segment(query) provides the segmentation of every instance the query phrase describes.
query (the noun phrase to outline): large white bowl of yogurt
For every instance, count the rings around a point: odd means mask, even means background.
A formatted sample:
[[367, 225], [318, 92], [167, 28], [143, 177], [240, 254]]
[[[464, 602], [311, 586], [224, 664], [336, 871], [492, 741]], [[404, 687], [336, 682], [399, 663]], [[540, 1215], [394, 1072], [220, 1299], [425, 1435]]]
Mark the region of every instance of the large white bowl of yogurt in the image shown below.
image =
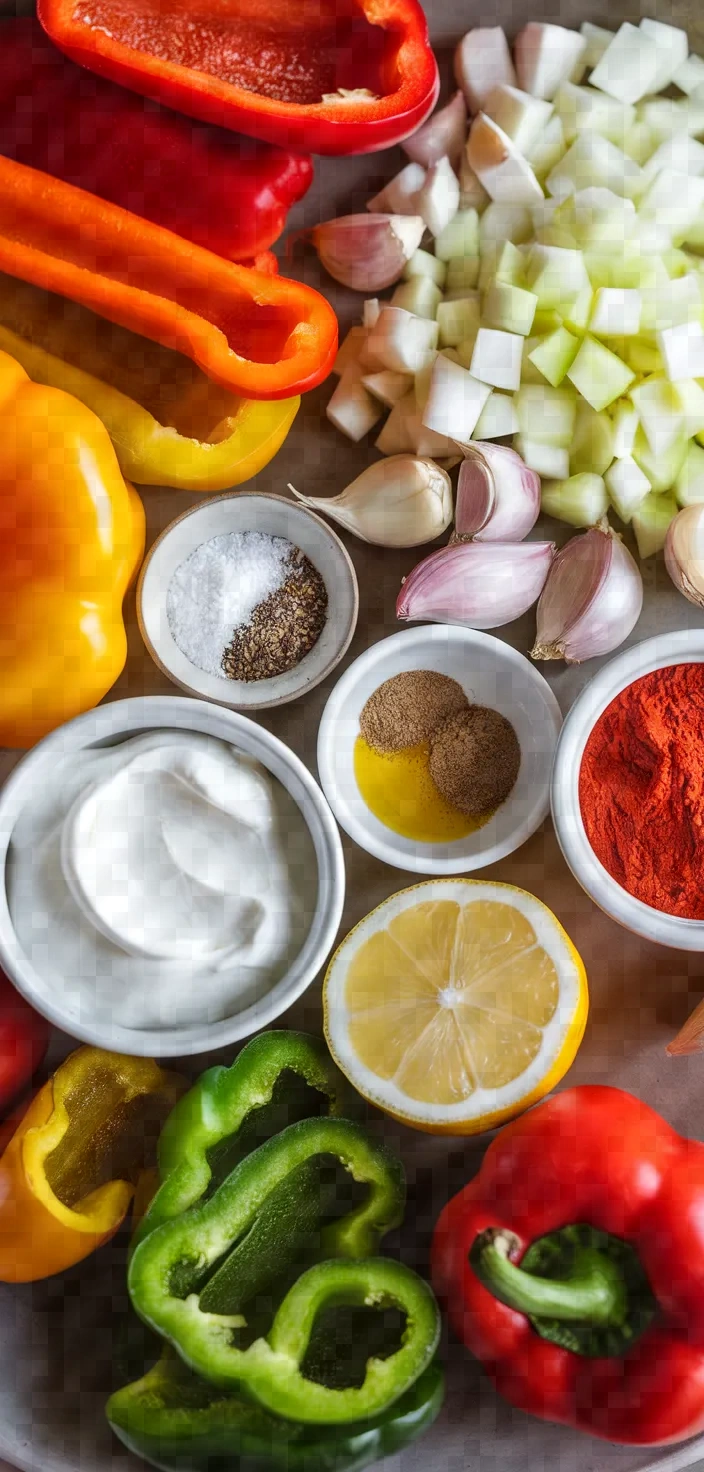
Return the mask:
[[19, 763], [0, 794], [0, 961], [22, 994], [53, 1023], [83, 1041], [124, 1053], [154, 1056], [196, 1054], [237, 1041], [270, 1024], [300, 996], [320, 970], [334, 942], [342, 912], [345, 878], [340, 835], [323, 794], [303, 764], [283, 743], [245, 717], [198, 700], [159, 695], [109, 703], [83, 715], [50, 734]]

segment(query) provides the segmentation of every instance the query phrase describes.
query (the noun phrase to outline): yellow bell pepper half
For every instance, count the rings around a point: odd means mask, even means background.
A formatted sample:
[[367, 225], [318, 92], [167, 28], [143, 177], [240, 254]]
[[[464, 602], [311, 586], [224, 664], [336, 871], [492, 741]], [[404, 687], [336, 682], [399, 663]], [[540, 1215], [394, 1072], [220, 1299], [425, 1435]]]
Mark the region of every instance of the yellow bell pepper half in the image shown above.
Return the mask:
[[123, 480], [106, 428], [90, 410], [66, 393], [32, 383], [19, 363], [0, 351], [0, 746], [27, 747], [67, 720], [99, 703], [125, 666], [127, 647], [122, 612], [123, 596], [143, 557], [145, 531], [144, 510], [135, 490]]
[[155, 1160], [158, 1135], [170, 1110], [187, 1086], [185, 1079], [161, 1069], [153, 1060], [114, 1054], [92, 1047], [82, 1047], [68, 1057], [35, 1097], [0, 1160], [0, 1282], [30, 1282], [49, 1277], [84, 1259], [116, 1232], [123, 1221], [143, 1169]]
[[268, 402], [242, 399], [209, 380], [189, 358], [96, 316], [87, 309], [0, 273], [0, 348], [16, 358], [35, 382], [66, 390], [97, 414], [109, 432], [123, 475], [136, 483], [204, 492], [222, 491], [249, 480], [273, 458], [285, 439], [299, 407], [300, 397]]

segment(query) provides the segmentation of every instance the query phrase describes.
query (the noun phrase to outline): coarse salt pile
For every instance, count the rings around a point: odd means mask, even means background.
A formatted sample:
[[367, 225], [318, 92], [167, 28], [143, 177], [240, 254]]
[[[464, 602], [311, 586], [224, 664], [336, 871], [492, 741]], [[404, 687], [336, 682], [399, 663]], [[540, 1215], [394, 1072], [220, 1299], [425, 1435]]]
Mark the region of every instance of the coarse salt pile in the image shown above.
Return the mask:
[[198, 668], [213, 675], [224, 677], [222, 663], [224, 651], [235, 631], [248, 623], [257, 607], [283, 585], [290, 572], [290, 561], [295, 549], [288, 539], [256, 531], [222, 534], [199, 545], [174, 572], [167, 593], [166, 605], [168, 622], [174, 640], [181, 652]]

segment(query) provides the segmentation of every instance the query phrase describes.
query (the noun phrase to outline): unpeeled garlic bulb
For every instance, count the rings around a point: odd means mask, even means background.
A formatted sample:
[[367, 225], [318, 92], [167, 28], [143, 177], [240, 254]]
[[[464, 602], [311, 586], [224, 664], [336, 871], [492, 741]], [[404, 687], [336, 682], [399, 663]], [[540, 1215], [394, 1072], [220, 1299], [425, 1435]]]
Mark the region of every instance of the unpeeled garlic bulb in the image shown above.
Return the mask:
[[317, 498], [304, 496], [289, 484], [289, 489], [302, 504], [315, 511], [331, 517], [361, 540], [376, 545], [392, 548], [414, 547], [433, 540], [450, 527], [453, 513], [452, 490], [449, 475], [432, 460], [408, 455], [398, 455], [389, 457], [370, 466], [338, 496], [331, 498]]

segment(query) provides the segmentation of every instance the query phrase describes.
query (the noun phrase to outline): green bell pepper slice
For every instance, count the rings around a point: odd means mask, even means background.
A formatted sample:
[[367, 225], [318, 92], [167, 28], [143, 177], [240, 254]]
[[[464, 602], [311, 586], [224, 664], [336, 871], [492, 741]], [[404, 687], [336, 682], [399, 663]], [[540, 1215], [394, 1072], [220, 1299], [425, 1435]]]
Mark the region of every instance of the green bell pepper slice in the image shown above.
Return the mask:
[[114, 1432], [128, 1449], [165, 1472], [213, 1472], [216, 1464], [235, 1472], [239, 1465], [248, 1472], [360, 1472], [372, 1463], [401, 1451], [433, 1424], [443, 1403], [444, 1376], [438, 1361], [432, 1361], [412, 1387], [383, 1412], [367, 1420], [343, 1427], [309, 1427], [274, 1416], [236, 1392], [220, 1392], [192, 1373], [173, 1351], [166, 1349], [158, 1363], [140, 1379], [111, 1395], [106, 1414]]
[[216, 1066], [204, 1072], [169, 1115], [158, 1142], [159, 1187], [134, 1234], [132, 1248], [158, 1226], [184, 1212], [215, 1190], [247, 1154], [286, 1126], [314, 1114], [334, 1117], [351, 1113], [351, 1092], [322, 1040], [306, 1034], [274, 1029], [251, 1040], [230, 1067]]
[[[240, 1389], [273, 1413], [305, 1423], [338, 1424], [356, 1421], [382, 1412], [413, 1384], [433, 1357], [439, 1337], [439, 1315], [432, 1291], [404, 1265], [372, 1256], [382, 1235], [402, 1221], [404, 1198], [402, 1165], [354, 1122], [336, 1119], [309, 1119], [295, 1123], [242, 1160], [213, 1195], [156, 1228], [135, 1247], [128, 1270], [128, 1286], [133, 1305], [143, 1321], [174, 1346], [183, 1360], [198, 1374], [223, 1389]], [[317, 1319], [339, 1304], [395, 1309], [406, 1320], [399, 1348], [387, 1358], [370, 1358], [360, 1385], [333, 1388], [307, 1377], [305, 1360]], [[368, 1187], [367, 1198], [331, 1221], [327, 1215], [318, 1172], [331, 1157], [342, 1165], [351, 1179]], [[240, 1332], [248, 1327], [243, 1308], [271, 1285], [278, 1306], [268, 1329], [246, 1342]], [[297, 1269], [303, 1255], [315, 1263], [299, 1276]], [[280, 1297], [282, 1277], [291, 1284]]]

